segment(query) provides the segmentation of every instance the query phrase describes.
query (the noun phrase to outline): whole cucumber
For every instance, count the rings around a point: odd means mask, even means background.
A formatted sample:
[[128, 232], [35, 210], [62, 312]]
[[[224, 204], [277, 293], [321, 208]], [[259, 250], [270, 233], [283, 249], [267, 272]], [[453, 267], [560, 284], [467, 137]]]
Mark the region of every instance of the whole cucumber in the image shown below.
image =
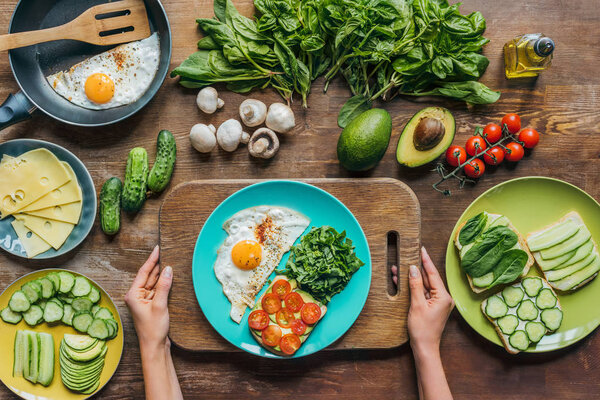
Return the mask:
[[142, 207], [146, 199], [148, 168], [148, 157], [145, 148], [136, 147], [131, 150], [127, 160], [125, 177], [121, 203], [124, 211], [129, 212], [138, 212]]
[[112, 177], [106, 181], [102, 187], [100, 195], [100, 220], [102, 231], [108, 235], [114, 235], [119, 231], [120, 227], [121, 198], [123, 186], [121, 180], [115, 177]]
[[162, 130], [158, 133], [156, 159], [148, 178], [148, 187], [152, 192], [157, 193], [162, 192], [166, 187], [170, 181], [176, 161], [176, 144], [175, 139], [171, 132], [167, 130]]

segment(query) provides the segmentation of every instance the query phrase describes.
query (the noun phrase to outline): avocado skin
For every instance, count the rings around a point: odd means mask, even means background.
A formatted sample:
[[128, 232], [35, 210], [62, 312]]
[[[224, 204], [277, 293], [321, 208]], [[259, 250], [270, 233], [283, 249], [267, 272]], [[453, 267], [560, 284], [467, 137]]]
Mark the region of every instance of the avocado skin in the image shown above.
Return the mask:
[[[409, 167], [416, 167], [424, 165], [436, 159], [446, 151], [453, 141], [455, 134], [455, 121], [453, 116], [447, 108], [437, 107], [428, 107], [416, 112], [406, 125], [401, 134], [398, 142], [396, 156], [398, 162], [402, 165]], [[445, 132], [444, 136], [440, 142], [434, 147], [428, 150], [422, 151], [416, 149], [413, 141], [415, 129], [421, 120], [427, 117], [436, 118], [444, 124]]]
[[341, 165], [348, 170], [353, 171], [363, 171], [373, 168], [383, 157], [390, 141], [392, 125], [392, 121], [388, 112], [382, 109], [375, 108], [364, 112], [351, 121], [342, 132], [339, 138], [337, 148], [337, 155]]

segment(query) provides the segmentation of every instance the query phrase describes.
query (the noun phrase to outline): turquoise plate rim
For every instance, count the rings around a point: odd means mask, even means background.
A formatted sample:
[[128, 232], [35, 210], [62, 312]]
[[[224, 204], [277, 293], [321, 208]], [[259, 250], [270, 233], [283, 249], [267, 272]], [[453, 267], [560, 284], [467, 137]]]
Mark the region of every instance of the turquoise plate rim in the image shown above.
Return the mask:
[[[337, 198], [323, 189], [304, 182], [293, 180], [265, 180], [247, 186], [230, 195], [216, 207], [205, 222], [199, 234], [194, 249], [192, 265], [192, 277], [195, 295], [199, 305], [207, 320], [216, 331], [230, 343], [240, 349], [257, 356], [275, 359], [286, 359], [303, 357], [317, 352], [327, 347], [336, 341], [347, 332], [361, 313], [367, 299], [370, 289], [372, 274], [371, 254], [368, 242], [363, 230], [356, 218], [348, 208]], [[332, 303], [344, 308], [350, 307], [355, 313], [344, 313], [345, 322], [335, 334], [328, 335], [323, 329], [326, 319], [320, 322], [297, 353], [288, 357], [279, 356], [266, 350], [251, 336], [247, 323], [248, 308], [239, 326], [229, 318], [229, 308], [219, 312], [219, 316], [227, 317], [219, 320], [214, 320], [211, 313], [213, 296], [220, 296], [229, 304], [215, 275], [213, 268], [216, 252], [210, 254], [211, 261], [208, 265], [208, 276], [214, 280], [209, 290], [200, 287], [202, 273], [199, 260], [202, 256], [201, 241], [203, 235], [212, 226], [216, 225], [221, 233], [221, 237], [212, 239], [218, 248], [226, 236], [222, 228], [225, 219], [216, 221], [217, 215], [232, 202], [252, 190], [273, 185], [295, 185], [307, 190], [314, 191], [336, 205], [360, 233], [360, 238], [348, 236], [352, 240], [358, 254], [365, 263], [354, 275], [345, 290], [335, 296], [328, 305], [328, 314], [324, 317], [331, 316]], [[341, 303], [340, 296], [351, 291], [354, 295], [359, 290], [360, 297], [353, 296], [349, 297], [352, 304]], [[244, 208], [265, 204], [278, 204], [273, 195], [268, 202], [249, 202]], [[313, 218], [308, 213], [298, 210], [312, 220], [310, 224], [301, 237], [313, 227]], [[227, 211], [225, 215], [230, 216], [243, 208], [236, 208], [235, 210]], [[284, 265], [288, 257], [289, 252], [283, 256], [279, 266]], [[338, 231], [349, 230], [349, 226], [341, 227], [334, 226]], [[268, 288], [266, 284], [259, 293], [257, 299]], [[239, 330], [231, 334], [226, 331], [230, 328]], [[234, 337], [234, 334], [246, 336], [246, 339]], [[293, 208], [288, 205], [280, 206]], [[275, 276], [274, 271], [270, 277]]]
[[[446, 269], [451, 252], [455, 251], [453, 240], [456, 234], [456, 231], [460, 223], [464, 220], [474, 204], [491, 192], [497, 190], [503, 186], [516, 182], [524, 180], [544, 180], [562, 184], [569, 187], [590, 200], [594, 203], [600, 212], [600, 203], [591, 195], [576, 185], [560, 179], [544, 176], [534, 175], [515, 178], [500, 183], [491, 187], [475, 198], [465, 209], [458, 219], [453, 229], [446, 248], [445, 265]], [[544, 353], [558, 350], [566, 348], [582, 340], [591, 334], [600, 324], [600, 318], [585, 326], [584, 334], [568, 339], [561, 340], [560, 344], [549, 344], [545, 345], [540, 342], [534, 347], [530, 347], [523, 353]], [[451, 295], [455, 301], [456, 307], [464, 321], [481, 337], [499, 347], [504, 347], [499, 338], [496, 340], [492, 340], [485, 336], [478, 328], [474, 327], [465, 315], [467, 312], [456, 299], [453, 293], [454, 284], [449, 283], [455, 280], [446, 278], [448, 283], [448, 288]], [[535, 265], [531, 267], [537, 272], [537, 267]], [[462, 282], [458, 282], [455, 284], [462, 284]], [[463, 273], [460, 271], [461, 277]]]
[[[22, 146], [31, 149], [42, 147], [46, 148], [51, 151], [58, 159], [69, 163], [76, 174], [82, 188], [82, 213], [79, 224], [75, 226], [74, 230], [68, 237], [66, 242], [59, 250], [51, 249], [32, 258], [28, 258], [25, 253], [6, 248], [4, 244], [4, 238], [0, 237], [1, 242], [0, 247], [8, 253], [21, 258], [35, 260], [50, 259], [58, 257], [68, 253], [77, 248], [87, 237], [93, 228], [97, 211], [97, 195], [92, 177], [85, 165], [76, 155], [64, 147], [54, 143], [37, 139], [22, 138], [20, 139], [15, 139], [0, 143], [0, 155], [5, 154], [18, 155], [11, 153], [10, 149], [15, 146]], [[0, 220], [0, 224], [7, 223], [10, 225], [12, 218], [4, 220]], [[79, 235], [77, 239], [71, 241], [75, 231]], [[91, 193], [85, 192], [83, 185], [92, 190]], [[15, 240], [16, 234], [11, 234], [11, 242]], [[74, 231], [80, 227], [80, 225], [82, 230]], [[83, 180], [88, 181], [83, 184], [81, 184]], [[9, 150], [3, 150], [7, 146]]]

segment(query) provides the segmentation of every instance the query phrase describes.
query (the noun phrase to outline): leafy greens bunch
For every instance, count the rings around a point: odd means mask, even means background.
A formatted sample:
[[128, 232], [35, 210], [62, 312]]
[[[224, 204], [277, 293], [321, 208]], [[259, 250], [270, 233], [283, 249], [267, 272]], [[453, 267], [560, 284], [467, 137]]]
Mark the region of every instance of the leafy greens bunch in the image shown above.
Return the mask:
[[364, 263], [356, 256], [351, 240], [346, 237], [346, 232], [338, 233], [334, 228], [327, 226], [313, 227], [309, 233], [302, 237], [300, 243], [292, 247], [286, 267], [283, 273], [290, 278], [297, 280], [301, 288], [309, 292], [318, 300], [324, 304], [328, 303], [334, 295], [341, 292], [345, 287], [353, 275]]
[[331, 79], [341, 74], [348, 83], [354, 96], [342, 108], [338, 121], [342, 127], [355, 116], [369, 108], [375, 99], [389, 100], [399, 94], [416, 96], [437, 95], [462, 100], [474, 104], [484, 104], [496, 102], [500, 95], [477, 81], [489, 65], [489, 60], [479, 53], [489, 40], [482, 36], [486, 27], [485, 20], [479, 11], [463, 16], [458, 9], [460, 4], [449, 5], [447, 0], [253, 0], [259, 15], [255, 20], [241, 16], [229, 0], [214, 0], [215, 19], [198, 19], [199, 26], [207, 36], [198, 43], [199, 51], [191, 56], [172, 72], [171, 76], [181, 76], [181, 85], [188, 87], [201, 87], [220, 82], [226, 82], [229, 89], [238, 92], [246, 92], [254, 88], [272, 86], [289, 102], [294, 92], [301, 94], [305, 107], [312, 80], [324, 74], [326, 91]]

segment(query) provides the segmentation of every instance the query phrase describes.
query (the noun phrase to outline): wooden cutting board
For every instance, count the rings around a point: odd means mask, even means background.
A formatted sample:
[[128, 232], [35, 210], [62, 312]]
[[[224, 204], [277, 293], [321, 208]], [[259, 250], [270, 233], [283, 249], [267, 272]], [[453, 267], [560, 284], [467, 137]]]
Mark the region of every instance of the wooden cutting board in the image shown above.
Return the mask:
[[[409, 307], [408, 268], [411, 264], [419, 265], [420, 231], [420, 208], [417, 197], [408, 186], [397, 180], [389, 178], [361, 179], [316, 179], [302, 180], [325, 190], [343, 202], [355, 216], [366, 234], [372, 257], [372, 279], [369, 296], [362, 312], [350, 330], [328, 349], [376, 349], [396, 347], [406, 342], [408, 338], [406, 321]], [[205, 221], [216, 207], [231, 194], [260, 180], [201, 180], [181, 184], [172, 190], [165, 199], [160, 211], [159, 220], [161, 255], [161, 266], [171, 265], [174, 270], [174, 279], [169, 303], [170, 321], [170, 338], [177, 346], [190, 351], [241, 351], [229, 343], [216, 332], [205, 318], [196, 300], [192, 280], [192, 264], [193, 252], [198, 235]], [[399, 288], [398, 292], [391, 283], [390, 266], [398, 263], [400, 267]]]

